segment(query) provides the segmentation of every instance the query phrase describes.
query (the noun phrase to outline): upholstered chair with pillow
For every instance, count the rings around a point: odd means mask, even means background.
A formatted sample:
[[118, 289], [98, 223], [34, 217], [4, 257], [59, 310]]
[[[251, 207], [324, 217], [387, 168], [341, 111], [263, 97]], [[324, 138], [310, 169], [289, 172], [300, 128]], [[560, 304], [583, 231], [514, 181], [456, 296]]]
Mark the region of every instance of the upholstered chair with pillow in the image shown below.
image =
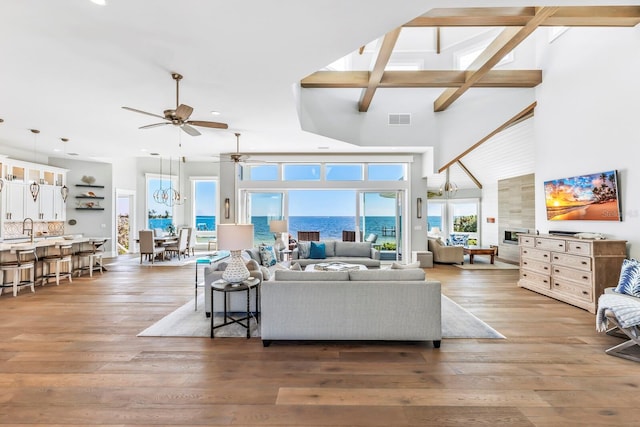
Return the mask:
[[428, 237], [428, 250], [433, 253], [433, 261], [436, 263], [449, 263], [464, 264], [464, 246], [448, 246], [444, 244], [441, 239], [438, 238]]

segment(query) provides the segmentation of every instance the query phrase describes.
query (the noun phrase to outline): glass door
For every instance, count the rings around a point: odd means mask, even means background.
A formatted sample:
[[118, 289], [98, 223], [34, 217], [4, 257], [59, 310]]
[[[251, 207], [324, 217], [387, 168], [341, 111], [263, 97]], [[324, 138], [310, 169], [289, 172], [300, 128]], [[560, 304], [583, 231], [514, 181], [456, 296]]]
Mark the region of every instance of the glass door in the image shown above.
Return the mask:
[[284, 212], [284, 192], [260, 192], [246, 191], [244, 194], [244, 223], [250, 223], [254, 225], [254, 245], [258, 245], [263, 243], [271, 245], [275, 243], [276, 236], [270, 230], [269, 224], [271, 220], [278, 220], [285, 219]]
[[402, 260], [402, 238], [403, 200], [401, 191], [358, 191], [358, 227], [364, 241], [373, 241], [373, 246], [381, 251], [381, 260]]

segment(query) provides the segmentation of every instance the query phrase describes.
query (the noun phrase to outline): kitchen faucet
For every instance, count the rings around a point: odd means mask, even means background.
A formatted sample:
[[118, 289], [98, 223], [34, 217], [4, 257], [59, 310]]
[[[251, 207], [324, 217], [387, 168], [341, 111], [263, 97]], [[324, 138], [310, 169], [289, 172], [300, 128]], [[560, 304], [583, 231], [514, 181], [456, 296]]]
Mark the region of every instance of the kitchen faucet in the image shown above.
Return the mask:
[[[34, 232], [33, 228], [34, 226], [32, 218], [28, 217], [23, 220], [22, 234], [23, 233], [24, 234], [26, 230], [30, 232], [29, 233], [31, 243], [35, 242], [34, 241]], [[27, 221], [31, 221], [30, 222], [31, 227], [27, 229], [25, 226]]]

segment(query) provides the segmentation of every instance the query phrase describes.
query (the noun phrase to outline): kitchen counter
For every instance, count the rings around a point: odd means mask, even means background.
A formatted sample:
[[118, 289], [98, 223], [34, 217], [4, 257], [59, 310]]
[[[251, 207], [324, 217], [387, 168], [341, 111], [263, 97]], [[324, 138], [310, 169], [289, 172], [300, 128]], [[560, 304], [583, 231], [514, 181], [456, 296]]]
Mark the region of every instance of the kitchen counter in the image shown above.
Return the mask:
[[84, 243], [89, 243], [98, 240], [108, 240], [111, 238], [103, 237], [75, 237], [71, 240], [65, 239], [61, 237], [35, 238], [33, 242], [28, 239], [20, 239], [5, 241], [0, 243], [0, 253], [16, 251], [16, 249], [34, 247], [37, 249], [41, 248], [45, 249], [49, 247], [54, 247], [63, 244], [67, 244], [80, 245]]

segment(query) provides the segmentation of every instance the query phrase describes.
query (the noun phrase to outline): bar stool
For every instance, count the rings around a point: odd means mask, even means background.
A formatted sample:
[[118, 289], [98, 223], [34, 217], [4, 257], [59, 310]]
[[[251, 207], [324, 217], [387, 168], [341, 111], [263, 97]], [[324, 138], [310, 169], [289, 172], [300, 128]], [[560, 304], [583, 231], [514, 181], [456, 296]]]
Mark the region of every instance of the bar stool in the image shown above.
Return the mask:
[[[19, 289], [26, 286], [30, 286], [32, 292], [35, 292], [35, 266], [38, 259], [34, 247], [24, 248], [15, 249], [16, 260], [7, 262], [0, 264], [0, 296], [4, 287], [13, 287], [13, 296], [16, 297]], [[5, 274], [10, 271], [13, 275], [11, 284], [5, 284], [4, 281]], [[29, 270], [29, 275], [28, 279], [22, 280], [22, 272]]]
[[[107, 239], [103, 240], [95, 240], [90, 242], [92, 248], [84, 250], [79, 250], [76, 254], [78, 257], [78, 269], [77, 267], [78, 276], [80, 276], [84, 270], [88, 270], [91, 278], [94, 270], [99, 270], [102, 275], [103, 271], [103, 256], [104, 252], [102, 247], [106, 243]], [[85, 259], [89, 260], [87, 264], [83, 266], [83, 260]]]
[[[60, 277], [67, 277], [71, 283], [72, 281], [72, 272], [73, 274], [72, 257], [73, 253], [72, 244], [63, 243], [65, 244], [56, 245], [59, 253], [53, 254], [48, 254], [42, 258], [42, 284], [43, 286], [55, 277], [56, 285], [59, 285]], [[61, 269], [63, 264], [66, 264], [67, 268], [65, 272]], [[52, 271], [52, 265], [54, 268]]]

